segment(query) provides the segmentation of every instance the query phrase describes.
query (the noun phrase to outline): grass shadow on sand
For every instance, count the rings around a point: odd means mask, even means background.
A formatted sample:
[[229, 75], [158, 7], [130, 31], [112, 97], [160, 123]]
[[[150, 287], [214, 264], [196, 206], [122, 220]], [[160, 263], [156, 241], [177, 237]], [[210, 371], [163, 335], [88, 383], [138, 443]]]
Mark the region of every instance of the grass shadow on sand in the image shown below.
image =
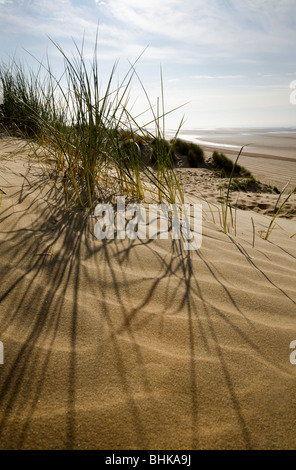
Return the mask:
[[[229, 287], [229, 283], [205, 252], [185, 252], [181, 241], [139, 240], [117, 240], [99, 241], [93, 238], [91, 220], [79, 208], [63, 213], [64, 194], [49, 183], [34, 160], [16, 160], [15, 167], [5, 158], [1, 162], [1, 183], [7, 195], [1, 210], [1, 280], [0, 293], [1, 311], [0, 330], [5, 349], [5, 365], [0, 370], [0, 448], [19, 449], [32, 448], [163, 449], [205, 448], [215, 447], [215, 441], [207, 440], [204, 434], [206, 415], [213, 397], [209, 390], [209, 405], [204, 400], [208, 388], [202, 383], [207, 375], [207, 360], [217, 359], [213, 369], [209, 374], [217, 387], [217, 392], [224, 390], [228, 409], [233, 413], [231, 420], [236, 438], [234, 448], [254, 448], [249, 422], [242, 404], [235, 373], [231, 367], [220, 328], [222, 324], [265, 364], [271, 362], [257, 341], [254, 326]], [[224, 299], [223, 304], [233, 313], [218, 308], [214, 296], [209, 298], [207, 281]], [[267, 281], [271, 282], [259, 268], [247, 258], [246, 264]], [[246, 260], [246, 254], [240, 250], [242, 259]]]

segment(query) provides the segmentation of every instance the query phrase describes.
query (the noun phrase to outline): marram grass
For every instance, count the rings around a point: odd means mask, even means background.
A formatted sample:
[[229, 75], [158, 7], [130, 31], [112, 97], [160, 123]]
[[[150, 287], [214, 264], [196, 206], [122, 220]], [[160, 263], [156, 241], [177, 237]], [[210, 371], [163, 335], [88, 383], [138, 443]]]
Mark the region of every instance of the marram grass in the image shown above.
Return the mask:
[[[233, 165], [231, 161], [230, 174], [230, 175], [227, 188], [226, 195], [225, 195], [223, 186], [221, 189], [221, 198], [222, 220], [222, 224], [223, 230], [225, 234], [227, 233], [228, 217], [228, 211], [229, 211], [231, 218], [231, 223], [233, 228], [234, 223], [233, 218], [232, 207], [230, 203], [230, 194], [232, 183], [233, 177], [235, 173], [237, 167], [237, 163], [245, 146], [242, 146], [240, 150], [234, 163]], [[214, 154], [216, 153], [215, 151]]]
[[[265, 235], [264, 239], [267, 241], [274, 227], [275, 222], [278, 216], [279, 216], [282, 209], [289, 200], [291, 196], [295, 193], [296, 193], [296, 187], [291, 191], [288, 194], [285, 199], [281, 202], [282, 197], [284, 193], [287, 188], [289, 183], [288, 183], [282, 190], [279, 195], [275, 205], [271, 220]], [[296, 234], [294, 234], [291, 238]]]
[[[156, 114], [146, 90], [135, 69], [135, 64], [131, 64], [127, 73], [120, 84], [114, 85], [117, 62], [112, 68], [103, 90], [99, 70], [96, 39], [93, 58], [90, 64], [85, 60], [83, 43], [80, 49], [74, 41], [75, 55], [68, 57], [59, 45], [54, 43], [64, 62], [64, 70], [60, 76], [55, 75], [49, 61], [42, 63], [37, 62], [38, 68], [36, 73], [12, 61], [8, 66], [2, 64], [0, 68], [0, 84], [3, 90], [2, 125], [18, 135], [31, 140], [39, 145], [55, 164], [68, 204], [70, 200], [82, 207], [93, 208], [95, 203], [102, 198], [106, 191], [123, 194], [136, 199], [142, 199], [147, 191], [154, 194], [159, 201], [165, 200], [171, 203], [184, 202], [182, 186], [175, 172], [171, 149], [163, 145], [157, 147], [155, 154], [157, 170], [153, 169], [149, 163], [144, 161], [142, 142], [157, 142], [164, 139], [166, 113], [164, 106], [163, 78], [161, 73], [161, 113], [158, 105]], [[131, 112], [130, 101], [132, 81], [135, 77], [140, 81], [151, 116], [145, 124], [140, 124]], [[156, 136], [146, 129], [155, 126]]]

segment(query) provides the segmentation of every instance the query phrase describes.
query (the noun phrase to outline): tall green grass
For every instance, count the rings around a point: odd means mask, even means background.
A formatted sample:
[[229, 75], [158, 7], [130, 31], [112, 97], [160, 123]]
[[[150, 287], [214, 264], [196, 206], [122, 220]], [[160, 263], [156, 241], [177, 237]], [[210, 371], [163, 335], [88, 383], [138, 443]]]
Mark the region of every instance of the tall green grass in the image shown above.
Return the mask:
[[236, 175], [242, 177], [248, 178], [254, 180], [252, 174], [245, 168], [237, 164], [237, 160], [234, 164], [229, 158], [227, 158], [224, 154], [214, 151], [212, 157], [213, 166], [214, 170], [218, 171], [222, 177], [232, 176], [231, 177]]
[[[230, 194], [232, 183], [233, 177], [237, 169], [237, 163], [245, 146], [242, 146], [240, 150], [234, 163], [230, 161], [231, 165], [229, 165], [230, 174], [226, 193], [226, 197], [225, 195], [223, 186], [221, 189], [221, 198], [222, 220], [222, 224], [223, 230], [225, 234], [227, 233], [228, 211], [230, 212], [232, 227], [233, 225], [233, 218], [232, 207], [230, 203]], [[228, 160], [225, 156], [223, 159], [223, 163], [228, 165]], [[224, 154], [218, 154], [214, 151], [213, 158], [215, 154], [219, 157], [222, 155], [224, 157]], [[239, 169], [240, 172], [240, 166]]]
[[8, 128], [15, 134], [30, 138], [38, 136], [43, 133], [43, 122], [54, 123], [56, 126], [64, 121], [63, 108], [57, 109], [54, 98], [54, 90], [50, 81], [50, 76], [45, 77], [42, 73], [42, 66], [38, 67], [37, 72], [27, 68], [23, 65], [12, 60], [8, 65], [4, 64], [0, 65], [0, 82], [3, 102], [1, 105], [1, 121], [2, 127]]
[[[142, 87], [142, 89], [146, 97], [153, 120], [146, 124], [146, 126], [153, 124], [155, 127], [155, 135], [152, 144], [152, 161], [157, 166], [157, 174], [155, 178], [155, 184], [157, 188], [159, 201], [161, 201], [165, 198], [171, 203], [184, 203], [184, 194], [182, 182], [174, 170], [175, 158], [174, 151], [172, 143], [168, 143], [165, 138], [165, 118], [167, 114], [165, 107], [163, 77], [162, 70], [160, 71], [161, 91], [161, 98], [157, 100], [156, 112], [141, 79], [133, 67], [133, 69]], [[182, 118], [173, 140], [174, 141], [178, 135], [183, 123], [183, 118]], [[179, 108], [176, 108], [171, 111], [174, 111]]]
[[174, 153], [175, 152], [183, 156], [187, 156], [188, 160], [189, 166], [193, 168], [197, 168], [205, 164], [204, 153], [203, 149], [195, 143], [185, 141], [179, 138], [172, 140], [173, 144]]
[[[0, 68], [0, 83], [3, 89], [2, 124], [16, 134], [29, 138], [40, 146], [55, 163], [68, 203], [71, 199], [77, 205], [91, 209], [103, 193], [102, 189], [107, 187], [110, 192], [124, 194], [137, 199], [143, 198], [146, 191], [154, 193], [158, 200], [166, 200], [171, 203], [183, 200], [182, 186], [176, 174], [170, 148], [158, 143], [164, 140], [165, 130], [165, 118], [168, 113], [165, 109], [163, 79], [161, 73], [161, 111], [158, 103], [156, 112], [145, 88], [136, 71], [135, 66], [140, 57], [130, 67], [123, 79], [115, 84], [117, 69], [117, 62], [113, 65], [106, 84], [102, 86], [98, 58], [98, 41], [96, 37], [93, 57], [90, 63], [85, 59], [83, 41], [80, 48], [74, 41], [74, 53], [70, 58], [57, 43], [53, 43], [65, 63], [61, 76], [55, 74], [48, 60], [45, 64], [37, 61], [38, 69], [36, 73], [13, 61], [7, 67], [4, 63]], [[131, 111], [130, 100], [132, 83], [135, 78], [139, 80], [146, 98], [151, 117], [141, 125]], [[140, 140], [154, 142], [157, 171], [144, 162]], [[155, 135], [147, 131], [148, 126], [155, 126]]]
[[[282, 190], [279, 195], [275, 205], [271, 220], [265, 235], [264, 240], [268, 240], [274, 226], [276, 220], [278, 216], [279, 216], [282, 209], [289, 200], [290, 199], [292, 195], [296, 193], [296, 187], [286, 195], [286, 196], [283, 201], [282, 199], [282, 195], [283, 196], [289, 184], [289, 182]], [[295, 235], [294, 233], [291, 238]]]

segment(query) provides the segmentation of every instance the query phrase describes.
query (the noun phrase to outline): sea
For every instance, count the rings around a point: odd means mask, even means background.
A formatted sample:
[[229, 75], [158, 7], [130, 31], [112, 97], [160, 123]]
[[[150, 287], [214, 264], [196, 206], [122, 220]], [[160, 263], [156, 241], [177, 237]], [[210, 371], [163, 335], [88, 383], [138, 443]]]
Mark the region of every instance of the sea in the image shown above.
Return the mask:
[[[244, 146], [243, 152], [241, 154], [239, 163], [248, 169], [256, 178], [265, 183], [270, 185], [274, 185], [281, 189], [287, 184], [290, 189], [296, 186], [296, 127], [292, 128], [261, 128], [227, 129], [197, 129], [187, 130], [183, 129], [179, 132], [178, 137], [184, 140], [190, 141], [202, 146], [209, 155], [215, 150], [219, 150], [234, 161], [239, 153], [240, 149]], [[165, 137], [169, 140], [175, 137], [175, 132], [171, 129], [166, 132]]]
[[[248, 146], [248, 152], [279, 157], [290, 157], [296, 160], [296, 126], [293, 128], [261, 128], [227, 129], [197, 129], [187, 130], [183, 129], [179, 132], [178, 137], [185, 140], [191, 141], [199, 145], [205, 146], [213, 149], [217, 148], [232, 151], [239, 151], [242, 146]], [[175, 131], [172, 129], [166, 132], [166, 139], [172, 139], [175, 135]]]

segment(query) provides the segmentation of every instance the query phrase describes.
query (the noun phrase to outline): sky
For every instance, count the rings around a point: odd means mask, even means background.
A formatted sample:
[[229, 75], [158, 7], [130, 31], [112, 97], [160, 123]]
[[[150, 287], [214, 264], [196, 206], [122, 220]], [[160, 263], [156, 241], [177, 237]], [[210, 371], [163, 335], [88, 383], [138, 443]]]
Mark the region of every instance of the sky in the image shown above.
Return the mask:
[[[92, 59], [97, 28], [99, 32], [98, 53], [102, 82], [108, 79], [113, 64], [118, 60], [117, 73], [120, 78], [135, 60], [143, 53], [136, 65], [136, 70], [153, 104], [157, 104], [157, 97], [161, 97], [161, 73], [163, 78], [166, 111], [185, 105], [166, 116], [166, 127], [173, 129], [177, 128], [184, 114], [183, 129], [227, 128], [242, 127], [296, 127], [296, 105], [291, 103], [291, 83], [296, 80], [296, 0], [104, 0], [0, 0], [0, 63], [8, 64], [12, 57], [31, 66], [48, 56], [52, 67], [59, 74], [62, 66], [62, 57], [52, 41], [57, 42], [68, 55], [75, 51], [74, 41], [79, 44], [84, 40], [84, 52], [87, 59]], [[135, 76], [131, 97], [136, 112], [148, 108], [139, 80]]]

